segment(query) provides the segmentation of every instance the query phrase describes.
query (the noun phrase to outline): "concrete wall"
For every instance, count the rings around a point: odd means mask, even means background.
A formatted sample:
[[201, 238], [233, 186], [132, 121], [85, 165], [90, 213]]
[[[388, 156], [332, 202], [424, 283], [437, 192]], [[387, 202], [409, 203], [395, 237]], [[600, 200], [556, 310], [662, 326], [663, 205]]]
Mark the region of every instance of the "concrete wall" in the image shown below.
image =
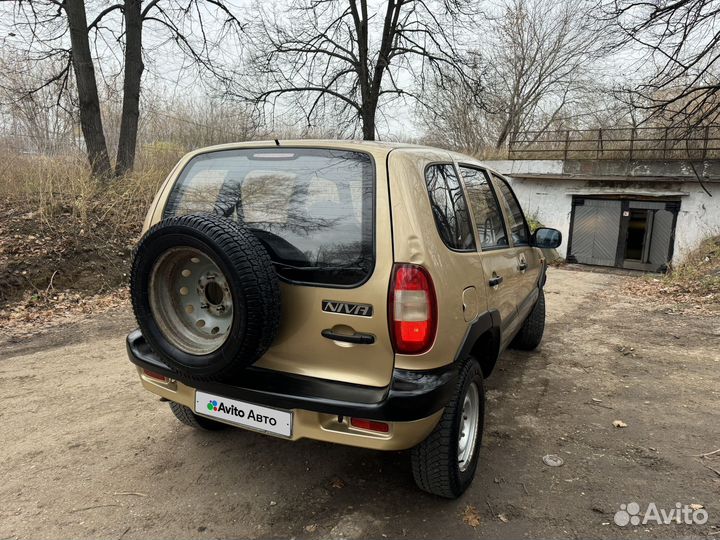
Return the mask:
[[[697, 182], [668, 180], [648, 182], [622, 180], [615, 182], [580, 179], [530, 179], [510, 176], [511, 183], [527, 215], [535, 217], [546, 226], [559, 229], [563, 234], [563, 243], [558, 252], [565, 258], [569, 235], [572, 195], [591, 195], [660, 196], [676, 197], [681, 201], [681, 205], [676, 226], [673, 263], [678, 264], [688, 252], [695, 248], [706, 237], [720, 234], [720, 183], [709, 183], [705, 185], [713, 196], [708, 196]], [[487, 163], [501, 173], [509, 174], [511, 169], [515, 169], [516, 174], [524, 174], [517, 171], [522, 161]], [[558, 162], [547, 162], [543, 167], [554, 172], [558, 169]], [[532, 171], [537, 174], [537, 162]], [[524, 170], [532, 162], [525, 162]]]

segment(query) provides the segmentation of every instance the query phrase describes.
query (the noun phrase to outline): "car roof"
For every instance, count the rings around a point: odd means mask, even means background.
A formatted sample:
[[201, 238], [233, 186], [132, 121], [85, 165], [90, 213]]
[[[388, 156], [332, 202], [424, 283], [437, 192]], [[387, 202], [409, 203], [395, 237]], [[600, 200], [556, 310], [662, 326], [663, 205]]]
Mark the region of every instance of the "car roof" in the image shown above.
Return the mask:
[[446, 153], [455, 161], [480, 166], [492, 172], [496, 172], [481, 161], [474, 157], [445, 149], [425, 145], [421, 145], [403, 142], [355, 140], [323, 139], [273, 139], [269, 140], [250, 141], [229, 143], [200, 148], [191, 153], [194, 155], [214, 151], [249, 148], [286, 147], [333, 148], [352, 150], [367, 151], [375, 154], [380, 153], [388, 154], [394, 150], [405, 151], [416, 154], [421, 154], [425, 151], [436, 154], [439, 152]]

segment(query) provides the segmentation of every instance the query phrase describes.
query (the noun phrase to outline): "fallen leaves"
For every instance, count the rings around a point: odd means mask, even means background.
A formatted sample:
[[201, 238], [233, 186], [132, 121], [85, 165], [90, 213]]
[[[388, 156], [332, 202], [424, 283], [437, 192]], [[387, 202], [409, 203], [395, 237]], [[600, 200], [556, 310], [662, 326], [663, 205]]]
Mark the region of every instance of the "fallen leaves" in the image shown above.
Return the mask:
[[[62, 295], [85, 298], [111, 291], [127, 282], [133, 246], [140, 232], [147, 207], [161, 179], [156, 174], [151, 178], [141, 174], [131, 175], [119, 182], [107, 183], [96, 182], [83, 171], [57, 170], [54, 165], [38, 185], [12, 185], [14, 178], [6, 179], [6, 196], [0, 197], [0, 284], [0, 328], [8, 321], [26, 320], [39, 304], [62, 302]], [[72, 173], [72, 181], [65, 177]]]
[[682, 264], [669, 274], [649, 277], [628, 278], [623, 285], [623, 293], [634, 298], [642, 297], [665, 304], [663, 311], [669, 315], [678, 315], [690, 312], [701, 314], [708, 313], [717, 313], [720, 306], [720, 236], [704, 240], [699, 247], [685, 257]]
[[128, 288], [121, 288], [107, 293], [84, 296], [76, 292], [64, 291], [51, 291], [41, 294], [27, 292], [20, 301], [6, 307], [0, 314], [0, 337], [7, 339], [19, 339], [34, 335], [60, 325], [79, 321], [91, 315], [95, 315], [118, 309], [129, 309]]
[[346, 484], [342, 479], [338, 477], [334, 477], [331, 481], [330, 484], [332, 488], [337, 489], [342, 489]]
[[481, 522], [480, 516], [476, 507], [471, 505], [467, 505], [462, 513], [462, 519], [465, 524], [473, 528], [475, 528], [479, 526]]

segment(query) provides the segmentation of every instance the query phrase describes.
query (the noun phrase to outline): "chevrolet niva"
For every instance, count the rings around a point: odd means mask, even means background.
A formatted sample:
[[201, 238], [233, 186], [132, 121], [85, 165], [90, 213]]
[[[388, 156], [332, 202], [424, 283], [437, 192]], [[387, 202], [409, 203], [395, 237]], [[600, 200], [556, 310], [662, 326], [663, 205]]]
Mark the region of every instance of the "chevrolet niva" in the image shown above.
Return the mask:
[[546, 262], [541, 248], [558, 247], [562, 236], [554, 229], [540, 228], [531, 234], [521, 208], [507, 180], [472, 157], [433, 148], [359, 141], [273, 141], [216, 146], [191, 152], [176, 165], [152, 203], [134, 257], [131, 276], [132, 303], [139, 327], [127, 337], [127, 350], [145, 388], [167, 401], [178, 420], [199, 429], [217, 429], [231, 425], [293, 440], [306, 438], [380, 450], [410, 450], [414, 478], [421, 489], [450, 499], [460, 496], [473, 481], [481, 445], [485, 402], [483, 385], [506, 346], [530, 350], [539, 345], [544, 331]]

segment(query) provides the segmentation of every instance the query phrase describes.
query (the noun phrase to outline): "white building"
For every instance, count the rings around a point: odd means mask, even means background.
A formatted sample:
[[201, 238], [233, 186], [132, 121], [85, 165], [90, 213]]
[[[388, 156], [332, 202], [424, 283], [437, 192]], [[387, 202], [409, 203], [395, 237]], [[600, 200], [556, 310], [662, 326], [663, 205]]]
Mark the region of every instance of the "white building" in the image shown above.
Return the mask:
[[676, 265], [705, 238], [720, 234], [720, 161], [707, 161], [692, 163], [684, 161], [546, 160], [487, 161], [489, 166], [508, 177], [527, 215], [535, 218], [544, 225], [559, 229], [563, 234], [563, 243], [558, 252], [570, 262], [653, 271], [664, 270], [669, 261]]

